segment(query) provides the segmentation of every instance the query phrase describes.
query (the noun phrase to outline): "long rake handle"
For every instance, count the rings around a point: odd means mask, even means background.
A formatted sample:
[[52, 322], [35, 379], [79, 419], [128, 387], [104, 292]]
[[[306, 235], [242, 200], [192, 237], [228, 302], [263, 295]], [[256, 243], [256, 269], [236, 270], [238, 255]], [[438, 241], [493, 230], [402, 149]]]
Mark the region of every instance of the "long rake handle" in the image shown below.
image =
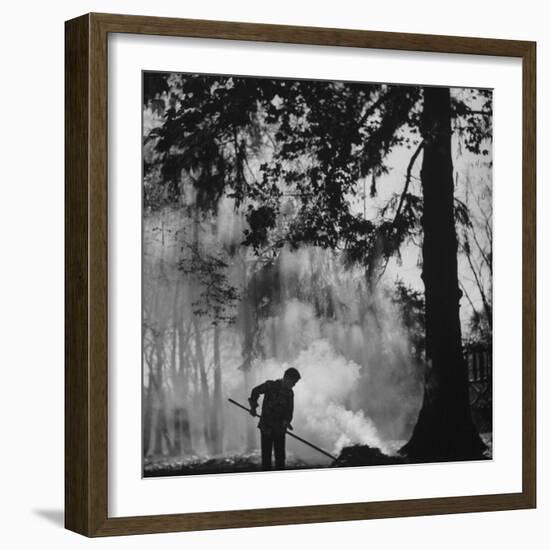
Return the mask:
[[[286, 434], [314, 449], [333, 460], [337, 458], [326, 451], [306, 440], [298, 436], [292, 432], [286, 429]], [[252, 414], [251, 409], [250, 409], [234, 400], [232, 398], [228, 398], [228, 401], [238, 407], [246, 411], [251, 415], [259, 418], [258, 414]]]

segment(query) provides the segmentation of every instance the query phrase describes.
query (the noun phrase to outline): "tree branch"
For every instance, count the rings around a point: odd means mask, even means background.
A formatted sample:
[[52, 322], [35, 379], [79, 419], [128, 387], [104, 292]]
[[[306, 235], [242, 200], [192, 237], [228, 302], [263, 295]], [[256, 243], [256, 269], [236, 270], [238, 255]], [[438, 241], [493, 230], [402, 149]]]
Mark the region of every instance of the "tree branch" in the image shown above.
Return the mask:
[[[407, 167], [405, 183], [395, 215], [391, 227], [391, 233], [394, 232], [403, 207], [404, 201], [410, 185], [412, 169], [424, 145], [424, 140], [422, 140], [413, 154]], [[375, 285], [379, 282], [386, 270], [389, 262], [389, 256], [387, 256], [379, 275], [376, 279]]]
[[392, 231], [394, 230], [397, 224], [398, 219], [401, 214], [405, 198], [407, 194], [411, 179], [411, 175], [412, 169], [424, 145], [424, 140], [422, 140], [413, 154], [410, 160], [407, 168], [406, 175], [405, 183], [396, 212], [394, 218], [392, 225]]
[[379, 97], [378, 100], [368, 107], [361, 117], [359, 121], [359, 126], [363, 124], [371, 114], [373, 114], [375, 110], [381, 106], [386, 100], [390, 98], [393, 94], [392, 89]]

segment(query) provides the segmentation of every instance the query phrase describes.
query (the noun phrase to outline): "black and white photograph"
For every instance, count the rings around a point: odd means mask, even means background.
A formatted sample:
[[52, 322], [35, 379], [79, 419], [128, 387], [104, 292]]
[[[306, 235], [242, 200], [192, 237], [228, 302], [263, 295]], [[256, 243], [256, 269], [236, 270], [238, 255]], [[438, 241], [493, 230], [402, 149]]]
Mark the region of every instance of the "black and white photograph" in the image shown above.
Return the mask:
[[407, 464], [491, 460], [493, 456], [493, 310], [493, 94], [491, 89], [370, 82], [295, 79], [253, 76], [142, 71], [142, 476], [155, 477], [290, 470], [388, 466]]
[[544, 153], [550, 145], [550, 38], [546, 3], [526, 0], [510, 8], [495, 0], [465, 0], [454, 6], [433, 0], [378, 2], [304, 2], [93, 0], [49, 3], [23, 0], [3, 4], [3, 128], [2, 367], [2, 526], [0, 544], [4, 549], [90, 550], [94, 540], [105, 550], [149, 550], [159, 544], [161, 550], [337, 550], [349, 544], [384, 550], [540, 550], [549, 537], [550, 475], [540, 475], [550, 457], [550, 375], [550, 287], [550, 168]]

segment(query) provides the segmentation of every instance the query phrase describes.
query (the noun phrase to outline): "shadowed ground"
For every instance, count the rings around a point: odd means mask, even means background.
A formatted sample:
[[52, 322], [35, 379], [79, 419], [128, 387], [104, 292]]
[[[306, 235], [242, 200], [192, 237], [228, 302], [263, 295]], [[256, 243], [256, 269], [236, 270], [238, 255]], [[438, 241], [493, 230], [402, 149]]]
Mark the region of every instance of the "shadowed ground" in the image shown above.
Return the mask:
[[[144, 477], [157, 477], [187, 475], [233, 473], [240, 473], [261, 471], [261, 456], [259, 452], [242, 454], [225, 457], [214, 457], [207, 459], [197, 456], [181, 459], [160, 458], [152, 459], [146, 459], [144, 466]], [[286, 470], [313, 469], [336, 467], [373, 466], [418, 463], [418, 461], [412, 462], [396, 454], [388, 455], [379, 450], [365, 445], [355, 445], [343, 448], [340, 454], [332, 464], [307, 462], [292, 456], [287, 456]], [[492, 434], [482, 434], [482, 438], [489, 448], [485, 456], [486, 460], [492, 458]]]

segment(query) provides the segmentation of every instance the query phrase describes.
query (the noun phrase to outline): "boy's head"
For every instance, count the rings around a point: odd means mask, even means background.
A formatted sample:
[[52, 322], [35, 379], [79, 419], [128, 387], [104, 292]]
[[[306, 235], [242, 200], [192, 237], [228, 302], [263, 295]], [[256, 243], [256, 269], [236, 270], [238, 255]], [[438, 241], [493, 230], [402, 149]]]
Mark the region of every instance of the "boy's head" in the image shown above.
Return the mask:
[[290, 367], [284, 372], [283, 381], [286, 387], [291, 388], [300, 380], [301, 376], [296, 368]]

